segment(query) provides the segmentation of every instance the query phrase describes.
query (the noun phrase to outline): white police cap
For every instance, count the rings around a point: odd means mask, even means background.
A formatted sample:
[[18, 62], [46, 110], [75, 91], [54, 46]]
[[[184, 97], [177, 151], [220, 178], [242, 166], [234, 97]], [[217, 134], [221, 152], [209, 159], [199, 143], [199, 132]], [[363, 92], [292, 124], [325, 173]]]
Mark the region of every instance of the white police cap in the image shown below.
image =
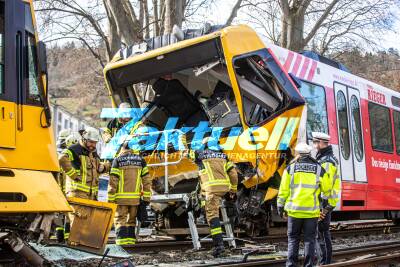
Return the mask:
[[312, 147], [305, 143], [298, 143], [295, 148], [295, 151], [300, 154], [310, 154], [312, 150]]
[[330, 141], [330, 136], [328, 134], [321, 132], [312, 132], [312, 134], [313, 140], [317, 141], [321, 141], [328, 142]]

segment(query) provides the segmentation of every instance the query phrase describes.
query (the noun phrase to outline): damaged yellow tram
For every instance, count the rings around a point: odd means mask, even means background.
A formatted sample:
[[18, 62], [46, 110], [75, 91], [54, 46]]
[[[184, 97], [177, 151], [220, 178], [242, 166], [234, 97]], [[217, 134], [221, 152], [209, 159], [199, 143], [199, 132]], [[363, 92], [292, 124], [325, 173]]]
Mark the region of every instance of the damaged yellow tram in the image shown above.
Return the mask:
[[[297, 141], [301, 116], [305, 102], [298, 89], [296, 84], [282, 67], [270, 49], [266, 46], [252, 29], [246, 26], [217, 27], [208, 25], [202, 29], [179, 31], [170, 34], [152, 38], [141, 44], [122, 49], [104, 69], [105, 80], [114, 106], [118, 106], [122, 102], [130, 102], [134, 108], [146, 108], [144, 113], [140, 118], [140, 123], [161, 131], [167, 128], [180, 129], [185, 135], [186, 143], [190, 146], [197, 135], [218, 137], [225, 153], [236, 165], [240, 173], [240, 179], [236, 203], [232, 204], [228, 215], [235, 221], [235, 225], [251, 236], [255, 236], [268, 233], [268, 224], [279, 217], [274, 215], [274, 206], [281, 175], [287, 163], [291, 158], [291, 149]], [[178, 164], [168, 165], [168, 179], [169, 193], [188, 193], [196, 191], [198, 180], [197, 166], [187, 158], [182, 158]], [[185, 208], [176, 203], [168, 203], [152, 207], [156, 214], [156, 226], [160, 229], [173, 229], [187, 227]], [[164, 166], [151, 167], [154, 193], [163, 194]], [[155, 156], [156, 146], [148, 148], [146, 160], [150, 164], [164, 161], [162, 153]], [[173, 145], [169, 144], [168, 162], [182, 157], [182, 151], [175, 149]], [[192, 201], [193, 207], [198, 217], [201, 212], [201, 201]], [[169, 118], [176, 118], [171, 127]], [[163, 135], [159, 135], [158, 142], [162, 141]]]

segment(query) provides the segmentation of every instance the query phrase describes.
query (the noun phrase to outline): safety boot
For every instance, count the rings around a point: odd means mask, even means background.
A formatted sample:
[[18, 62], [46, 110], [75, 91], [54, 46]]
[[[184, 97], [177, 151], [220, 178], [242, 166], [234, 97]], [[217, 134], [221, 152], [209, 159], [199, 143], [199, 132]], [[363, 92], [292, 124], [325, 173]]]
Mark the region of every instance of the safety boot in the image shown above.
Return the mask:
[[64, 239], [66, 242], [69, 238], [71, 225], [70, 222], [65, 222], [64, 227]]
[[225, 251], [224, 247], [222, 234], [222, 230], [219, 218], [212, 218], [209, 223], [210, 223], [210, 232], [212, 237], [213, 243], [213, 247], [212, 254], [214, 257], [218, 257], [222, 256], [223, 252]]
[[126, 226], [121, 226], [117, 228], [116, 229], [116, 237], [115, 244], [120, 245], [127, 245], [128, 241], [127, 239], [128, 235], [128, 227]]
[[127, 229], [127, 235], [126, 242], [127, 240], [127, 245], [132, 245], [136, 244], [136, 238], [135, 227], [133, 226], [128, 226]]
[[218, 234], [213, 236], [212, 235], [213, 243], [213, 247], [214, 245], [212, 252], [213, 257], [215, 257], [215, 258], [223, 256], [224, 252], [225, 252], [225, 248], [224, 247], [222, 234]]
[[56, 227], [56, 229], [55, 233], [56, 239], [58, 243], [63, 243], [64, 241], [64, 235], [65, 235], [64, 231], [64, 227]]

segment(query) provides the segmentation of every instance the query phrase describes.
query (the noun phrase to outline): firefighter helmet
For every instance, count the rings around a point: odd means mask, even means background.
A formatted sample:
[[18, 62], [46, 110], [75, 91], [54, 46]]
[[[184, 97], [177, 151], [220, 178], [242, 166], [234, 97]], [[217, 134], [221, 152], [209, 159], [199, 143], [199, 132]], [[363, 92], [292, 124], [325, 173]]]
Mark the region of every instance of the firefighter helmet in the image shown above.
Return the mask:
[[58, 138], [56, 139], [61, 140], [65, 140], [71, 133], [70, 129], [65, 129], [61, 130], [58, 134]]
[[90, 141], [98, 142], [102, 139], [101, 138], [98, 130], [92, 127], [87, 127], [83, 133], [82, 136], [82, 138]]
[[77, 132], [72, 132], [66, 139], [65, 141], [66, 147], [69, 147], [74, 144], [77, 144], [81, 138], [81, 135]]

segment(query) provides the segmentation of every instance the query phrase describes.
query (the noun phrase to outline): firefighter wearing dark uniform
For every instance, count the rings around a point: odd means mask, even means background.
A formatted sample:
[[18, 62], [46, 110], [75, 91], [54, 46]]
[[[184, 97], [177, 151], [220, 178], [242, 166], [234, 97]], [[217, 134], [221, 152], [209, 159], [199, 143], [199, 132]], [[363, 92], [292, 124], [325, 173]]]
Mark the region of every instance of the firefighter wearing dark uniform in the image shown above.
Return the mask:
[[119, 105], [118, 112], [119, 115], [118, 118], [115, 118], [110, 121], [109, 122], [103, 133], [103, 139], [105, 143], [108, 143], [123, 126], [131, 120], [130, 110], [131, 106], [128, 102], [124, 102]]
[[114, 219], [114, 223], [116, 231], [116, 245], [131, 245], [136, 243], [135, 231], [136, 221], [136, 217], [140, 201], [144, 201], [147, 207], [149, 203], [151, 195], [151, 180], [148, 168], [144, 159], [138, 154], [127, 148], [127, 143], [122, 149], [118, 157], [113, 160], [110, 176], [109, 197], [109, 201], [118, 204]]
[[[192, 158], [198, 166], [201, 186], [202, 191], [205, 193], [205, 203], [206, 217], [209, 225], [214, 247], [212, 253], [214, 257], [218, 257], [224, 252], [224, 248], [221, 225], [219, 217], [219, 212], [223, 196], [227, 193], [236, 194], [238, 181], [238, 176], [234, 164], [228, 160], [227, 155], [220, 151], [209, 148], [207, 149], [194, 151], [190, 151], [190, 158]], [[207, 143], [207, 137], [202, 143]]]
[[[95, 128], [89, 127], [82, 133], [82, 138], [78, 144], [75, 144], [64, 150], [59, 159], [60, 165], [67, 176], [66, 181], [66, 195], [69, 197], [77, 197], [79, 198], [95, 200], [97, 196], [98, 186], [98, 179], [100, 174], [107, 172], [109, 168], [107, 164], [101, 163], [99, 157], [96, 152], [96, 145], [100, 138], [99, 132]], [[69, 216], [72, 226], [74, 217], [70, 212]]]
[[333, 153], [332, 146], [329, 144], [330, 136], [321, 132], [313, 132], [312, 134], [314, 147], [318, 150], [316, 157], [317, 160], [328, 174], [330, 183], [332, 186], [332, 191], [328, 197], [322, 195], [322, 210], [321, 219], [318, 223], [318, 248], [317, 246], [319, 264], [322, 265], [331, 263], [332, 255], [332, 248], [331, 235], [329, 229], [331, 218], [331, 213], [338, 203], [341, 187], [341, 182], [339, 176], [338, 160]]
[[277, 200], [278, 211], [281, 216], [286, 217], [288, 214], [288, 258], [285, 266], [297, 266], [299, 247], [301, 233], [303, 230], [304, 236], [304, 251], [305, 257], [304, 262], [304, 266], [313, 266], [313, 262], [315, 251], [315, 246], [317, 226], [317, 221], [320, 216], [319, 197], [321, 192], [325, 195], [329, 195], [331, 189], [328, 176], [320, 164], [310, 156], [311, 151], [311, 147], [304, 143], [299, 143], [295, 149], [299, 156], [285, 170], [282, 177]]

